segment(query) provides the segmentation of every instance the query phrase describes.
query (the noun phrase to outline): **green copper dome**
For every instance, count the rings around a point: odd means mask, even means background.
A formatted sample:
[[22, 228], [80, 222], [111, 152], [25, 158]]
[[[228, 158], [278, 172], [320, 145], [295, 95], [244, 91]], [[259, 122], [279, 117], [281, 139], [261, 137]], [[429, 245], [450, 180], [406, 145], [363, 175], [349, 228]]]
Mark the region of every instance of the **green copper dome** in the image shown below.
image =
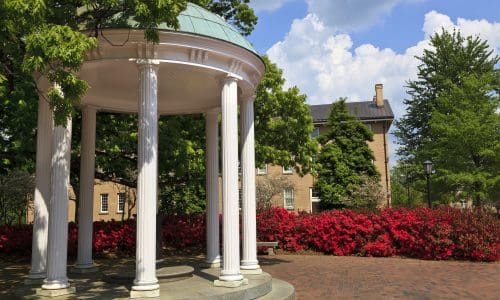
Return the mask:
[[[189, 33], [221, 40], [240, 46], [258, 55], [258, 54], [251, 44], [236, 30], [221, 17], [195, 4], [188, 2], [185, 10], [178, 15], [179, 28], [175, 29], [164, 23], [159, 24], [157, 29]], [[131, 16], [126, 20], [121, 19], [121, 14], [118, 13], [113, 20], [104, 25], [103, 28], [119, 28], [125, 26], [135, 28], [139, 28], [138, 23]], [[82, 7], [78, 9], [81, 14], [89, 8]]]
[[[179, 29], [176, 31], [191, 33], [219, 39], [238, 45], [251, 51], [252, 52], [256, 53], [256, 51], [250, 43], [236, 30], [221, 17], [197, 5], [188, 2], [187, 7], [178, 17], [179, 25]], [[167, 27], [166, 24], [160, 24], [157, 29], [166, 29], [173, 30]]]

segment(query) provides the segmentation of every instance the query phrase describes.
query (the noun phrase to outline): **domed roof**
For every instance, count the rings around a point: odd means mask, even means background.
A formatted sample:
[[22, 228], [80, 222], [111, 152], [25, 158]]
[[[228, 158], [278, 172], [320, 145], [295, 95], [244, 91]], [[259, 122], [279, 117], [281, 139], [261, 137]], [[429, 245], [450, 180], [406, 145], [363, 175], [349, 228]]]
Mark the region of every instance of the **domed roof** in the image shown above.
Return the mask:
[[[221, 17], [195, 4], [188, 2], [186, 10], [180, 13], [178, 17], [179, 25], [178, 31], [192, 33], [199, 35], [202, 35], [219, 39], [238, 45], [251, 51], [257, 53], [251, 44], [236, 30]], [[158, 29], [167, 29], [172, 30], [163, 23], [158, 26]]]
[[[195, 4], [188, 2], [185, 10], [178, 15], [179, 28], [175, 29], [169, 26], [165, 23], [160, 23], [156, 29], [182, 32], [219, 39], [242, 47], [258, 55], [257, 51], [253, 47], [242, 35], [221, 17]], [[120, 21], [120, 14], [116, 14], [116, 22], [112, 21], [102, 27], [107, 28], [118, 28], [124, 26], [129, 26], [133, 28], [138, 28], [138, 23], [131, 17], [123, 23], [124, 19]]]

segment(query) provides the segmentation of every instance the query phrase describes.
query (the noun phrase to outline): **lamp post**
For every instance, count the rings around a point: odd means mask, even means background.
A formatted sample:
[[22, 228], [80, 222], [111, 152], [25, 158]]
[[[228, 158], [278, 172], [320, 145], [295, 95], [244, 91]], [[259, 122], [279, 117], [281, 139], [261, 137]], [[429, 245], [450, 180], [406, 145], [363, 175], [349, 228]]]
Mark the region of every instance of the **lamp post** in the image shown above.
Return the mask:
[[431, 198], [430, 191], [430, 176], [432, 172], [433, 164], [431, 161], [427, 160], [423, 162], [424, 170], [426, 176], [427, 182], [427, 193], [428, 207], [431, 208], [432, 208]]

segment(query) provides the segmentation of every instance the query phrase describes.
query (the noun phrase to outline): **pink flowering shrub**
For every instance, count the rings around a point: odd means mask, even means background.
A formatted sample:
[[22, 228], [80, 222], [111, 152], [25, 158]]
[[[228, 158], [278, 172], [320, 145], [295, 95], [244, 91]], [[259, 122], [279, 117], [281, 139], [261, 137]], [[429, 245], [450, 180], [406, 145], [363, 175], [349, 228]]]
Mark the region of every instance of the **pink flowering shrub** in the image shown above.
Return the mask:
[[[257, 240], [262, 241], [277, 241], [279, 248], [289, 251], [311, 250], [334, 255], [387, 256], [397, 255], [425, 259], [460, 259], [478, 261], [497, 261], [500, 257], [500, 222], [492, 215], [482, 210], [462, 210], [445, 207], [433, 210], [425, 209], [388, 209], [370, 213], [361, 213], [348, 210], [327, 211], [320, 214], [296, 213], [280, 208], [272, 208], [257, 214]], [[197, 248], [205, 248], [206, 241], [205, 217], [200, 215], [189, 216], [166, 216], [161, 226], [162, 245], [174, 249]], [[113, 221], [105, 222], [94, 222], [93, 251], [95, 255], [106, 253], [115, 252], [131, 255], [135, 254], [136, 232], [135, 219], [122, 222]], [[31, 251], [32, 229], [31, 224], [21, 226], [0, 226], [0, 255], [13, 254], [29, 255]], [[78, 228], [75, 223], [70, 223], [68, 231], [68, 255], [76, 256]]]

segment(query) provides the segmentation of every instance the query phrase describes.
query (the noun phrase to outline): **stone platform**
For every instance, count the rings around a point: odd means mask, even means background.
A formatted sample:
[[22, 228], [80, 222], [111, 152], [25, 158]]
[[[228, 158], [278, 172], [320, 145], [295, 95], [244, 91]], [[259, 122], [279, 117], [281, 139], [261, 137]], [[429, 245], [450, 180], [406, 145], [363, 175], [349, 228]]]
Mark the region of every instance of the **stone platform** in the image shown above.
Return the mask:
[[[220, 272], [219, 268], [201, 269], [194, 264], [190, 265], [173, 265], [158, 263], [158, 277], [160, 284], [160, 296], [152, 299], [193, 299], [203, 299], [248, 300], [252, 299], [273, 300], [290, 300], [295, 299], [295, 290], [291, 285], [283, 281], [273, 278], [265, 272], [258, 275], [244, 275], [249, 284], [236, 288], [214, 287], [214, 280], [218, 279]], [[99, 272], [82, 274], [69, 272], [71, 287], [76, 289], [76, 294], [54, 297], [47, 297], [36, 294], [37, 285], [27, 285], [21, 284], [12, 288], [7, 296], [12, 299], [129, 299], [134, 273], [134, 265], [129, 261], [109, 262], [108, 266], [102, 266]]]

